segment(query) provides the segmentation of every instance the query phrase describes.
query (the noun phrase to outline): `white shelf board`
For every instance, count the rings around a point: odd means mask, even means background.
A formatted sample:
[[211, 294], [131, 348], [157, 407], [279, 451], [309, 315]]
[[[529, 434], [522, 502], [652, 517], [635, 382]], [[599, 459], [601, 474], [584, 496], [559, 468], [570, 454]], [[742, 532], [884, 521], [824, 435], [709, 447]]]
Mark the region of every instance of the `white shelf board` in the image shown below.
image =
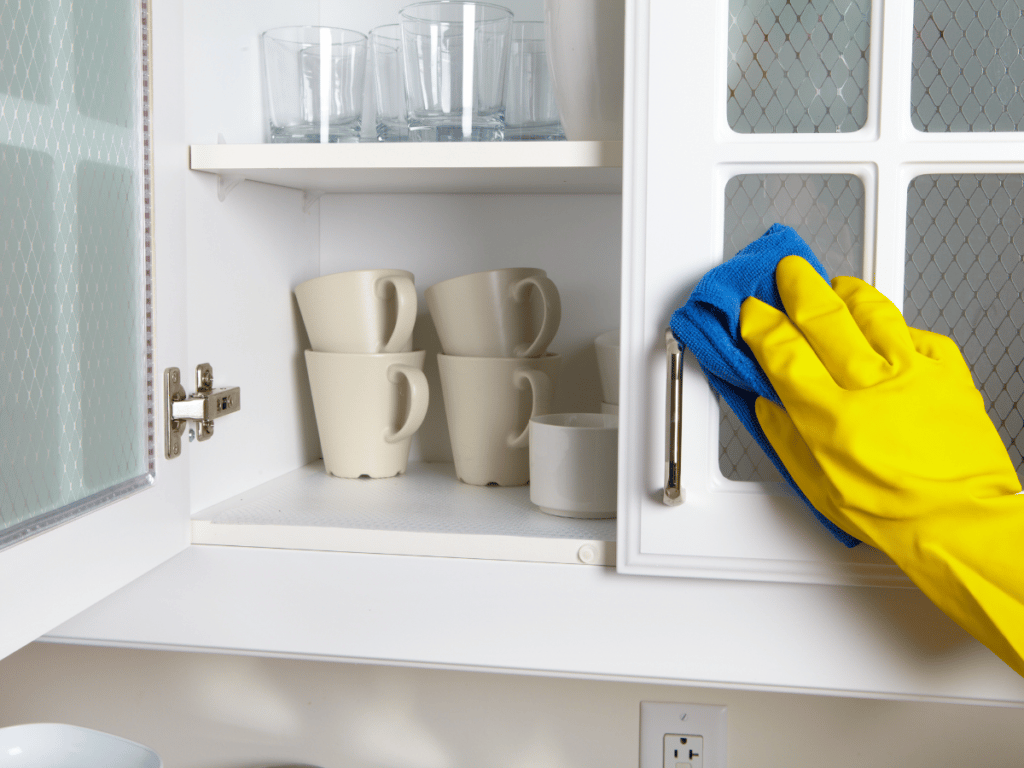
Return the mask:
[[885, 698], [1016, 705], [1024, 704], [1024, 680], [936, 608], [920, 591], [621, 575], [608, 568], [488, 560], [303, 551], [231, 546], [193, 546], [52, 631], [47, 640], [149, 649], [170, 649], [527, 674]]
[[545, 514], [529, 501], [529, 487], [476, 487], [459, 482], [450, 463], [411, 463], [405, 474], [389, 479], [342, 479], [328, 475], [319, 460], [198, 513], [192, 520], [192, 543], [297, 550], [430, 556], [614, 566], [616, 529], [614, 520], [578, 520]]
[[217, 174], [227, 179], [245, 179], [318, 193], [446, 193], [619, 194], [622, 187], [622, 142], [563, 142], [374, 143], [338, 144], [238, 144], [192, 145], [190, 149], [190, 169]]

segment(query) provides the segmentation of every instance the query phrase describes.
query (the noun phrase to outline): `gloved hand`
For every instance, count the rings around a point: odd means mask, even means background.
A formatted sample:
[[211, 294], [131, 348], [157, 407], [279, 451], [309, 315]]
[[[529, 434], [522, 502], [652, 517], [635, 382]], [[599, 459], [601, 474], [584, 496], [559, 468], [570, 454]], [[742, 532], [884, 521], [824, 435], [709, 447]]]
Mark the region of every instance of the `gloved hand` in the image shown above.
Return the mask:
[[887, 553], [938, 606], [1024, 676], [1024, 497], [1013, 466], [956, 344], [948, 337], [908, 327], [898, 309], [878, 291], [858, 278], [836, 277], [831, 288], [803, 258], [792, 256], [780, 261], [775, 278], [787, 315], [752, 297], [741, 308], [741, 333], [773, 385], [785, 408], [761, 397], [756, 404], [757, 419], [791, 475], [816, 508], [839, 527]]

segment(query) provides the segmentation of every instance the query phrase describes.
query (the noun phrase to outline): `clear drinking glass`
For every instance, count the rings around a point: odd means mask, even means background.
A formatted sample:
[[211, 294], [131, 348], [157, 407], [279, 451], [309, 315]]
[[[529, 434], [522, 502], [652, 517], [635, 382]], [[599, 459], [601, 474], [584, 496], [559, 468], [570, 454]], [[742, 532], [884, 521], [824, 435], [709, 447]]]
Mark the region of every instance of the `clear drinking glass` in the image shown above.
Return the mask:
[[400, 14], [410, 139], [416, 141], [486, 141], [503, 139], [505, 91], [513, 14], [508, 8], [484, 3], [453, 0], [446, 2], [424, 2], [405, 7]]
[[374, 101], [376, 117], [376, 137], [378, 141], [406, 141], [409, 137], [402, 58], [400, 25], [396, 23], [376, 27], [370, 32], [369, 47], [374, 87]]
[[545, 37], [545, 23], [532, 21], [528, 22], [515, 22], [512, 29], [505, 115], [505, 140], [562, 140], [566, 138], [562, 127], [549, 68]]
[[[308, 26], [271, 29], [262, 35], [270, 136], [271, 143], [297, 142], [308, 143], [358, 142], [361, 128], [367, 37], [360, 32], [336, 28]], [[322, 51], [330, 51], [329, 56], [322, 56]]]

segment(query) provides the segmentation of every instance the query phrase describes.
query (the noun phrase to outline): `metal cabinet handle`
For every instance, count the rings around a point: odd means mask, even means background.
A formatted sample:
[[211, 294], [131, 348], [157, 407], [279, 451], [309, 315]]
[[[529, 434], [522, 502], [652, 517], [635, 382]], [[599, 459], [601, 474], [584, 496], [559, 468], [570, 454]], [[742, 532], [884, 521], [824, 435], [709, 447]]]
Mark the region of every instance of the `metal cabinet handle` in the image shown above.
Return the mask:
[[685, 489], [680, 487], [680, 472], [682, 453], [682, 371], [683, 351], [670, 329], [666, 329], [667, 371], [666, 440], [665, 457], [665, 475], [663, 503], [670, 506], [681, 505], [685, 500]]

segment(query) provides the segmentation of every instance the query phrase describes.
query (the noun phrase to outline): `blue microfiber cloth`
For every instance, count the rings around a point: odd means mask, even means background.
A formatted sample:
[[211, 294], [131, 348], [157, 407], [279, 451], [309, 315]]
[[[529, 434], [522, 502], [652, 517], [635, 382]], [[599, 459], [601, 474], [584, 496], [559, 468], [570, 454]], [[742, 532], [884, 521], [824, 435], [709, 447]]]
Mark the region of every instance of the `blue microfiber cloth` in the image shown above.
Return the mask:
[[670, 326], [677, 341], [693, 353], [714, 390], [731, 408], [789, 484], [835, 538], [850, 548], [860, 541], [840, 529], [816, 510], [796, 484], [771, 446], [756, 417], [754, 404], [758, 396], [766, 397], [781, 405], [777, 394], [749, 348], [740, 336], [739, 321], [741, 304], [750, 295], [784, 311], [775, 281], [775, 270], [779, 260], [791, 254], [805, 258], [827, 281], [827, 273], [810, 248], [791, 227], [775, 223], [760, 237], [723, 264], [709, 271], [700, 281], [685, 304], [673, 313]]

